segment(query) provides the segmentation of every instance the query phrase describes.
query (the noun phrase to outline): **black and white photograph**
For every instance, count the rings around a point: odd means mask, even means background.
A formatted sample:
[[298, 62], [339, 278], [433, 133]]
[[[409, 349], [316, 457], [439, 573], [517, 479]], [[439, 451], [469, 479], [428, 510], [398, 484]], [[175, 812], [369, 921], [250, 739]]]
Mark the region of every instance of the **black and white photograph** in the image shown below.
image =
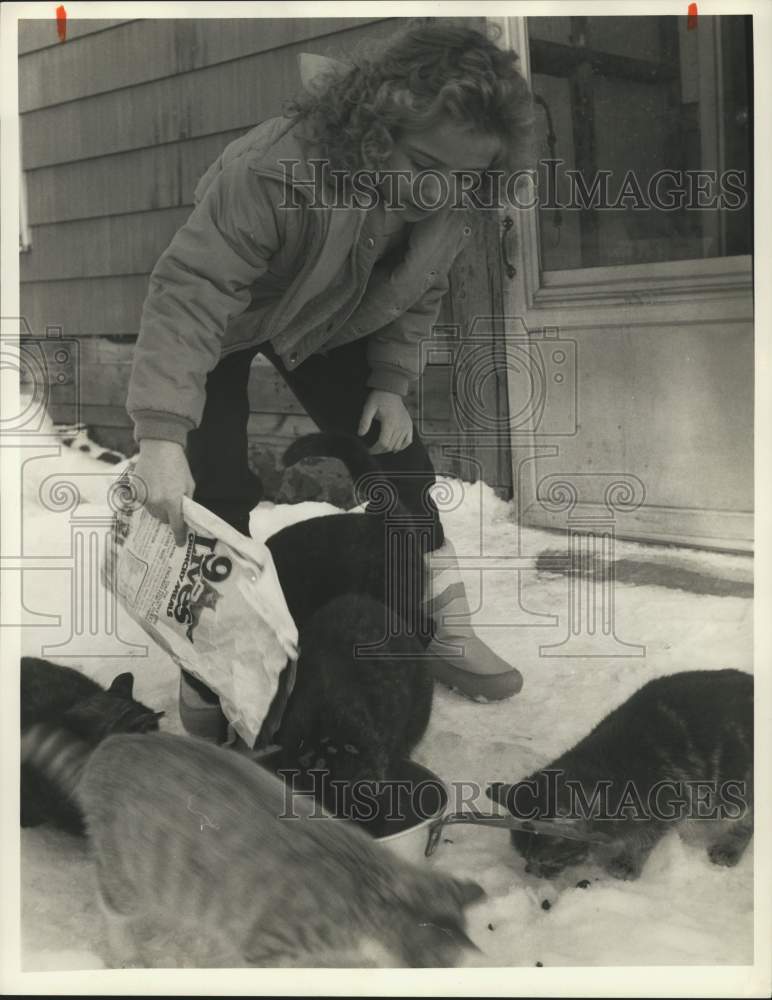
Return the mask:
[[769, 192], [762, 190], [769, 147], [770, 8], [758, 3], [419, 3], [5, 4], [2, 24], [2, 543], [3, 881], [14, 888], [3, 923], [2, 992], [84, 992], [139, 991], [226, 994], [604, 995], [636, 996], [769, 996], [769, 678], [767, 566], [769, 312]]

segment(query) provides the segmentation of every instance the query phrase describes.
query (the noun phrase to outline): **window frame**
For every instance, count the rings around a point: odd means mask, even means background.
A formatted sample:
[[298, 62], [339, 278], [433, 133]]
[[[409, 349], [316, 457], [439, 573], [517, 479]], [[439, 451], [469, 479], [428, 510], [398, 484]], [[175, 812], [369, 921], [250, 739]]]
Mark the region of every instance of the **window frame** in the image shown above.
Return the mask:
[[[505, 212], [503, 222], [510, 232], [501, 239], [509, 241], [507, 259], [515, 261], [520, 295], [519, 309], [526, 312], [529, 326], [558, 326], [566, 328], [628, 324], [659, 324], [674, 320], [674, 307], [688, 303], [688, 310], [677, 309], [679, 322], [696, 323], [753, 319], [753, 254], [546, 271], [542, 270], [538, 210], [534, 207]], [[498, 25], [502, 32], [501, 44], [518, 52], [521, 71], [530, 85], [531, 71], [526, 17], [490, 17], [489, 21]], [[721, 56], [717, 31], [702, 33], [705, 56], [719, 73]], [[720, 170], [721, 137], [716, 128], [715, 135], [705, 138], [717, 147], [717, 163]], [[706, 89], [701, 81], [701, 101]]]

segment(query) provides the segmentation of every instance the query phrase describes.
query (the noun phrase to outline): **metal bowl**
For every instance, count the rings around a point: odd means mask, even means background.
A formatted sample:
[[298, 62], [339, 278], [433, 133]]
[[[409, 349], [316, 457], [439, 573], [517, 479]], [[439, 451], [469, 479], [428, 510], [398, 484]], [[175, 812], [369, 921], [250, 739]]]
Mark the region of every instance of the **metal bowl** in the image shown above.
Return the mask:
[[[581, 831], [552, 820], [523, 818], [504, 812], [484, 813], [474, 807], [458, 812], [448, 812], [449, 796], [447, 786], [433, 771], [411, 760], [403, 760], [389, 779], [379, 784], [380, 793], [375, 821], [356, 823], [371, 834], [375, 840], [406, 860], [417, 863], [434, 853], [442, 841], [445, 828], [451, 825], [462, 824], [509, 830], [522, 830], [540, 835], [604, 844], [612, 842], [612, 836], [601, 831]], [[275, 773], [279, 764], [280, 750], [269, 750], [254, 757], [255, 761]], [[295, 790], [312, 794], [313, 788]]]
[[[424, 861], [432, 830], [447, 811], [449, 797], [446, 785], [433, 771], [411, 760], [402, 760], [389, 780], [379, 783], [379, 814], [374, 821], [356, 823], [373, 835], [374, 839], [404, 859], [418, 863]], [[280, 751], [272, 750], [255, 757], [256, 762], [274, 772], [279, 765]]]

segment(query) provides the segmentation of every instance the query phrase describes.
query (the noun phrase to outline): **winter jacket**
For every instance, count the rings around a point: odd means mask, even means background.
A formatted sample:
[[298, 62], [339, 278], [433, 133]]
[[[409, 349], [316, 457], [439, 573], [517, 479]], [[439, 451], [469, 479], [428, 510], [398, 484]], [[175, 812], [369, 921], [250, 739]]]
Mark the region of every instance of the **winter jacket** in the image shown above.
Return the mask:
[[224, 354], [269, 342], [289, 370], [314, 353], [368, 336], [369, 386], [405, 395], [423, 368], [422, 340], [429, 336], [448, 286], [447, 273], [471, 231], [470, 212], [445, 207], [413, 226], [403, 260], [393, 268], [377, 260], [385, 237], [377, 232], [375, 209], [326, 207], [311, 184], [314, 174], [297, 131], [303, 126], [283, 117], [266, 121], [229, 145], [204, 175], [196, 188], [194, 209], [159, 260], [151, 276], [134, 357], [127, 408], [135, 424], [135, 439], [157, 438], [185, 444], [188, 431], [199, 425], [204, 406], [206, 377]]

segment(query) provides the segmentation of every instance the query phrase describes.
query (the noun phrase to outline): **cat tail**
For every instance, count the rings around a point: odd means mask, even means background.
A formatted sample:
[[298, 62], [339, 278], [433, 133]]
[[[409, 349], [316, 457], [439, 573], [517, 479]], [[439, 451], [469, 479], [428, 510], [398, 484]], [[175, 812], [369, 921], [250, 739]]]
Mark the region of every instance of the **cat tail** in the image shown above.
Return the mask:
[[49, 723], [37, 723], [24, 730], [21, 737], [21, 764], [31, 766], [44, 776], [71, 802], [77, 802], [77, 790], [84, 767], [92, 751], [92, 747], [66, 729]]
[[324, 432], [306, 435], [294, 441], [286, 450], [283, 457], [283, 466], [288, 467], [308, 457], [327, 457], [339, 459], [346, 468], [354, 482], [363, 477], [380, 471], [380, 467], [361, 440], [355, 435], [342, 432]]

